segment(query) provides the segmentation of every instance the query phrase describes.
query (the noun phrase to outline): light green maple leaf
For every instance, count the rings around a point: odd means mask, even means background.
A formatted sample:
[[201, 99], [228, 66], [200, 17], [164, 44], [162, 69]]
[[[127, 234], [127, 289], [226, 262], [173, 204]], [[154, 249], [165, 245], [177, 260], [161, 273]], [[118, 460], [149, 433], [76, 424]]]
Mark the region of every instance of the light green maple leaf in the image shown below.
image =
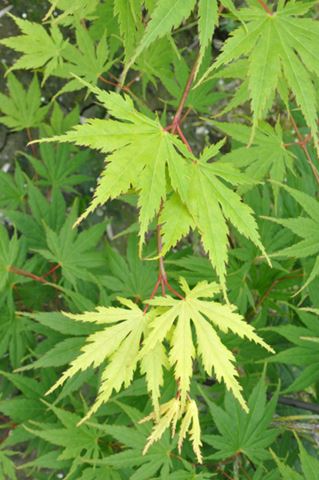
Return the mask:
[[21, 35], [1, 39], [0, 43], [22, 54], [22, 55], [13, 65], [9, 70], [26, 69], [28, 70], [40, 68], [44, 68], [44, 81], [48, 76], [52, 74], [57, 67], [62, 64], [62, 53], [68, 42], [64, 39], [58, 27], [53, 25], [49, 34], [45, 28], [40, 24], [21, 19], [10, 15], [21, 31]]
[[57, 68], [54, 74], [63, 78], [71, 79], [55, 96], [55, 97], [65, 92], [69, 92], [81, 89], [85, 86], [80, 81], [72, 76], [77, 75], [90, 83], [95, 84], [102, 73], [108, 71], [113, 62], [109, 58], [109, 52], [105, 32], [101, 37], [97, 44], [93, 41], [87, 29], [80, 24], [76, 26], [76, 45], [68, 44], [62, 52], [64, 63]]
[[[240, 172], [231, 165], [220, 162], [209, 163], [208, 161], [217, 154], [224, 142], [224, 140], [204, 150], [199, 159], [194, 159], [189, 167], [184, 183], [184, 188], [180, 189], [181, 195], [181, 203], [176, 196], [168, 200], [164, 207], [160, 220], [164, 222], [163, 229], [163, 247], [165, 252], [194, 226], [198, 229], [202, 239], [203, 245], [215, 269], [225, 293], [226, 264], [228, 259], [228, 240], [227, 236], [229, 232], [227, 221], [234, 225], [239, 232], [249, 239], [265, 253], [260, 240], [256, 222], [254, 218], [252, 209], [241, 201], [241, 197], [221, 181], [224, 180], [234, 185], [243, 185], [251, 183], [251, 179]], [[178, 214], [179, 221], [177, 225], [171, 226], [169, 219]]]
[[196, 0], [158, 0], [155, 8], [152, 13], [152, 16], [138, 45], [134, 53], [126, 65], [122, 76], [125, 77], [128, 70], [134, 63], [139, 55], [154, 42], [170, 33], [171, 29], [178, 27], [184, 19], [188, 18], [196, 3]]
[[178, 190], [182, 188], [181, 184], [185, 181], [182, 174], [186, 168], [186, 161], [178, 152], [174, 146], [178, 144], [178, 139], [164, 130], [157, 119], [153, 120], [138, 112], [128, 96], [123, 97], [118, 94], [105, 92], [84, 82], [82, 83], [92, 90], [107, 109], [110, 115], [116, 119], [99, 119], [89, 120], [84, 124], [75, 127], [64, 135], [59, 137], [52, 137], [49, 141], [69, 142], [94, 148], [109, 154], [106, 160], [107, 166], [101, 176], [91, 204], [78, 221], [78, 223], [97, 207], [118, 196], [129, 191], [132, 186], [138, 191], [139, 197], [138, 204], [140, 208], [140, 250], [144, 241], [145, 234], [151, 221], [159, 211], [162, 201], [166, 199], [167, 185], [167, 169], [169, 174], [170, 181], [174, 189]]
[[137, 366], [140, 343], [147, 325], [149, 315], [145, 315], [143, 311], [131, 301], [126, 299], [119, 299], [124, 307], [99, 307], [96, 312], [87, 312], [81, 315], [65, 314], [70, 318], [78, 321], [91, 322], [104, 326], [104, 330], [96, 332], [88, 337], [80, 355], [74, 360], [55, 385], [50, 389], [49, 394], [69, 378], [73, 377], [77, 372], [86, 370], [89, 366], [98, 367], [107, 359], [108, 363], [103, 370], [98, 398], [85, 417], [81, 422], [85, 421], [104, 403], [111, 397], [113, 391], [119, 391], [123, 386], [128, 387], [132, 381], [134, 372]]
[[250, 8], [241, 10], [241, 18], [247, 22], [236, 29], [225, 43], [222, 52], [209, 70], [205, 73], [200, 82], [204, 80], [213, 70], [237, 60], [243, 56], [248, 57], [248, 85], [253, 115], [253, 132], [260, 119], [264, 117], [272, 101], [279, 82], [284, 78], [295, 97], [316, 142], [318, 141], [318, 135], [316, 101], [316, 93], [311, 74], [319, 75], [319, 61], [316, 49], [311, 47], [319, 43], [319, 27], [317, 22], [309, 18], [297, 18], [308, 11], [315, 2], [299, 2], [290, 1], [279, 4], [277, 11], [271, 15], [261, 8]]
[[[246, 411], [247, 407], [241, 393], [242, 388], [236, 378], [238, 374], [234, 366], [235, 358], [231, 351], [224, 346], [216, 332], [215, 327], [226, 333], [230, 331], [242, 337], [254, 341], [270, 351], [272, 350], [255, 332], [253, 327], [245, 322], [240, 314], [235, 313], [235, 307], [228, 304], [223, 305], [210, 300], [201, 300], [205, 298], [215, 296], [219, 289], [216, 283], [200, 282], [191, 291], [183, 278], [180, 285], [185, 294], [185, 299], [175, 299], [169, 296], [165, 297], [157, 297], [149, 301], [152, 306], [161, 307], [160, 313], [150, 320], [151, 333], [146, 337], [140, 356], [141, 358], [153, 350], [159, 342], [161, 343], [166, 339], [170, 345], [169, 352], [169, 361], [177, 382], [180, 395], [181, 403], [185, 403], [190, 389], [190, 384], [193, 373], [192, 362], [195, 357], [200, 357], [207, 375], [211, 375], [213, 369], [218, 381], [223, 381]], [[196, 341], [194, 341], [193, 327], [196, 333]]]
[[195, 76], [197, 75], [207, 48], [208, 47], [213, 35], [215, 27], [218, 21], [218, 4], [217, 0], [199, 0], [198, 9], [198, 13], [199, 17], [198, 22], [199, 37], [200, 47], [200, 53], [196, 68]]
[[[268, 175], [273, 180], [280, 183], [284, 180], [287, 170], [293, 172], [293, 166], [294, 156], [284, 145], [282, 130], [278, 122], [274, 128], [268, 123], [261, 123], [257, 129], [253, 140], [249, 148], [246, 147], [251, 135], [251, 129], [244, 124], [220, 122], [211, 122], [220, 130], [245, 146], [234, 149], [229, 153], [223, 156], [222, 162], [228, 162], [239, 168], [244, 168], [246, 173], [249, 177], [258, 181], [263, 179]], [[273, 182], [272, 187], [274, 191], [276, 205], [278, 200], [279, 186]], [[247, 187], [242, 187], [242, 192]]]
[[[200, 430], [196, 404], [189, 398], [190, 386], [193, 373], [193, 362], [195, 358], [201, 359], [204, 369], [209, 376], [213, 370], [218, 381], [223, 381], [239, 402], [243, 409], [247, 411], [247, 407], [241, 392], [242, 388], [237, 380], [238, 373], [234, 365], [235, 359], [233, 353], [224, 346], [217, 333], [215, 327], [225, 333], [229, 331], [255, 342], [269, 351], [273, 351], [256, 333], [253, 327], [244, 321], [242, 316], [235, 312], [235, 307], [231, 305], [222, 305], [213, 301], [204, 299], [215, 295], [220, 290], [216, 283], [200, 282], [191, 291], [185, 280], [181, 279], [181, 286], [185, 294], [185, 298], [177, 300], [169, 296], [148, 300], [148, 304], [152, 307], [150, 311], [142, 310], [130, 300], [120, 298], [123, 307], [99, 307], [95, 311], [82, 314], [64, 314], [73, 320], [94, 323], [101, 327], [99, 331], [89, 335], [80, 355], [72, 361], [69, 367], [48, 393], [52, 392], [75, 374], [90, 367], [102, 367], [101, 381], [97, 399], [80, 423], [88, 419], [101, 405], [109, 400], [113, 392], [119, 392], [122, 388], [130, 385], [138, 365], [146, 376], [147, 385], [152, 397], [154, 412], [144, 420], [156, 418], [157, 422], [146, 444], [145, 451], [156, 441], [160, 439], [167, 428], [171, 426], [174, 434], [178, 421], [180, 424], [179, 449], [188, 430], [192, 441], [195, 452], [200, 462]], [[163, 381], [163, 367], [173, 369], [178, 391], [177, 396], [165, 404], [159, 406], [160, 391]], [[169, 352], [167, 357], [167, 343]]]
[[9, 74], [7, 83], [9, 92], [9, 96], [0, 93], [0, 111], [5, 115], [0, 117], [0, 123], [2, 123], [11, 129], [17, 131], [29, 128], [38, 127], [44, 119], [50, 106], [41, 106], [41, 93], [36, 75], [34, 76], [30, 85], [27, 91], [23, 88], [23, 86], [12, 73]]

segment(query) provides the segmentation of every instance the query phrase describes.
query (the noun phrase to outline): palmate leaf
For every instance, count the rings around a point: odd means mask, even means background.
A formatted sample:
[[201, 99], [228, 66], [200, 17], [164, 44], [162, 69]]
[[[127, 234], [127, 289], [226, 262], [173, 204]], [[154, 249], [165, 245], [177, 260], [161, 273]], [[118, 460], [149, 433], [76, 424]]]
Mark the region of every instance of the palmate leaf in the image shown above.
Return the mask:
[[297, 376], [291, 385], [285, 390], [287, 393], [301, 391], [318, 381], [319, 377], [319, 349], [318, 345], [319, 339], [319, 334], [318, 319], [314, 314], [319, 314], [319, 310], [310, 310], [310, 313], [300, 309], [297, 313], [302, 322], [303, 326], [287, 325], [270, 328], [275, 332], [287, 339], [293, 345], [270, 358], [270, 362], [281, 363], [288, 365], [294, 365], [299, 367], [303, 370]]
[[[235, 165], [236, 167], [245, 169], [245, 173], [256, 180], [261, 180], [269, 175], [271, 179], [281, 183], [284, 179], [287, 171], [293, 171], [293, 165], [294, 155], [284, 146], [283, 133], [278, 122], [274, 128], [269, 123], [261, 123], [257, 129], [250, 148], [245, 147], [249, 141], [251, 133], [251, 129], [246, 125], [237, 123], [212, 122], [213, 125], [232, 138], [245, 146], [234, 149], [229, 153], [223, 156], [222, 161]], [[279, 185], [272, 184], [276, 200], [278, 199]]]
[[300, 258], [315, 257], [315, 261], [311, 272], [303, 287], [304, 288], [319, 275], [319, 202], [307, 194], [284, 185], [282, 185], [289, 193], [302, 207], [309, 216], [310, 217], [303, 217], [283, 219], [277, 218], [267, 218], [272, 221], [281, 225], [290, 230], [303, 240], [289, 247], [279, 250], [273, 256], [279, 256]]
[[264, 117], [272, 101], [279, 82], [284, 78], [295, 97], [315, 140], [318, 141], [318, 135], [316, 103], [316, 94], [311, 74], [319, 75], [319, 61], [316, 49], [311, 47], [319, 42], [319, 27], [316, 21], [298, 17], [306, 13], [315, 2], [302, 2], [287, 1], [279, 4], [277, 12], [271, 15], [261, 8], [251, 8], [240, 11], [240, 16], [245, 23], [232, 32], [232, 36], [224, 45], [222, 52], [209, 70], [205, 73], [200, 82], [204, 80], [212, 71], [244, 56], [248, 57], [248, 84], [253, 114], [253, 131], [260, 120]]
[[204, 391], [200, 387], [200, 392], [204, 397], [208, 405], [210, 413], [218, 429], [219, 435], [206, 435], [203, 440], [218, 451], [209, 456], [210, 459], [218, 460], [230, 457], [240, 452], [247, 457], [253, 462], [259, 464], [270, 457], [267, 449], [279, 433], [279, 430], [270, 428], [276, 406], [278, 396], [278, 392], [267, 402], [265, 378], [264, 374], [250, 395], [248, 403], [249, 407], [249, 414], [240, 409], [237, 402], [227, 393], [225, 399], [225, 407], [222, 408], [216, 405], [209, 399]]
[[[181, 300], [170, 297], [159, 297], [148, 301], [152, 306], [161, 307], [161, 313], [150, 320], [151, 333], [146, 337], [140, 356], [141, 358], [153, 350], [158, 343], [162, 343], [169, 336], [169, 360], [171, 368], [174, 368], [174, 373], [179, 389], [181, 404], [186, 402], [190, 387], [190, 383], [193, 372], [192, 367], [192, 360], [196, 357], [201, 358], [205, 370], [208, 375], [212, 375], [213, 369], [218, 381], [223, 381], [246, 411], [247, 407], [241, 393], [242, 389], [236, 378], [238, 374], [234, 366], [235, 358], [231, 351], [224, 346], [216, 332], [215, 327], [226, 333], [230, 331], [242, 337], [253, 341], [269, 351], [273, 351], [255, 332], [253, 327], [245, 322], [241, 316], [235, 312], [235, 307], [227, 304], [223, 305], [213, 301], [201, 300], [200, 299], [215, 296], [219, 289], [216, 283], [200, 282], [191, 291], [183, 278], [180, 285], [185, 295], [185, 299]], [[192, 325], [196, 333], [196, 342], [193, 335]]]
[[77, 126], [66, 134], [59, 137], [52, 137], [49, 141], [69, 142], [94, 148], [109, 154], [107, 158], [108, 165], [102, 174], [91, 204], [84, 214], [79, 218], [78, 223], [97, 207], [114, 198], [129, 191], [132, 186], [139, 191], [140, 223], [140, 250], [144, 241], [145, 234], [151, 221], [160, 209], [161, 203], [165, 199], [167, 186], [166, 174], [167, 166], [172, 186], [177, 189], [181, 189], [180, 183], [184, 182], [183, 173], [186, 167], [186, 161], [177, 151], [175, 146], [177, 139], [163, 129], [158, 120], [153, 120], [135, 110], [133, 103], [128, 96], [123, 97], [119, 94], [106, 92], [83, 82], [89, 88], [93, 91], [108, 111], [117, 120], [88, 120], [86, 124]]
[[9, 70], [26, 69], [31, 69], [44, 68], [44, 81], [62, 62], [62, 53], [68, 41], [64, 40], [58, 27], [53, 25], [49, 34], [42, 25], [18, 18], [10, 15], [20, 29], [22, 34], [18, 36], [14, 36], [0, 40], [0, 43], [22, 54], [22, 55]]
[[[180, 425], [179, 450], [188, 431], [197, 457], [201, 462], [200, 447], [200, 430], [196, 404], [189, 397], [191, 379], [193, 375], [193, 360], [199, 357], [207, 374], [211, 376], [213, 369], [218, 381], [223, 381], [239, 402], [243, 409], [247, 412], [247, 406], [241, 392], [242, 388], [237, 380], [238, 373], [234, 365], [235, 359], [233, 353], [224, 346], [216, 332], [215, 327], [225, 333], [229, 331], [255, 342], [269, 351], [273, 351], [255, 332], [254, 328], [245, 322], [241, 316], [234, 311], [236, 307], [202, 299], [214, 296], [220, 290], [216, 283], [199, 282], [191, 291], [185, 281], [181, 279], [181, 286], [185, 294], [185, 299], [177, 299], [167, 296], [147, 301], [152, 308], [147, 312], [142, 310], [130, 300], [119, 299], [124, 307], [100, 307], [95, 311], [82, 314], [65, 314], [75, 321], [96, 323], [102, 329], [88, 336], [79, 356], [71, 362], [70, 366], [48, 393], [52, 392], [75, 374], [90, 367], [100, 367], [107, 360], [106, 366], [102, 367], [101, 382], [97, 399], [80, 423], [88, 419], [101, 405], [109, 400], [113, 392], [129, 386], [139, 363], [142, 371], [146, 376], [147, 385], [152, 397], [154, 412], [144, 420], [153, 419], [157, 421], [145, 447], [145, 451], [156, 441], [161, 438], [166, 429], [171, 426], [174, 434], [178, 422]], [[165, 404], [159, 405], [160, 391], [163, 381], [163, 367], [174, 369], [178, 392], [176, 397]], [[168, 343], [168, 360], [166, 353]]]
[[82, 421], [88, 418], [104, 403], [111, 397], [113, 391], [119, 391], [123, 386], [127, 387], [132, 381], [134, 372], [137, 366], [140, 343], [146, 328], [149, 315], [144, 315], [144, 312], [135, 304], [131, 300], [121, 299], [123, 307], [99, 307], [96, 312], [88, 312], [81, 315], [77, 315], [67, 314], [67, 316], [78, 321], [93, 322], [106, 327], [104, 330], [94, 333], [87, 338], [87, 343], [82, 349], [82, 353], [72, 362], [70, 367], [65, 371], [57, 383], [50, 389], [48, 393], [52, 392], [69, 378], [73, 377], [77, 372], [86, 370], [89, 366], [99, 367], [107, 358], [109, 362], [103, 371], [98, 398], [86, 416]]
[[[162, 230], [163, 234], [163, 248], [165, 252], [192, 228], [196, 227], [200, 233], [204, 247], [215, 269], [225, 293], [225, 286], [226, 264], [228, 259], [227, 236], [229, 232], [227, 220], [242, 234], [253, 242], [265, 254], [258, 232], [252, 209], [241, 201], [241, 197], [221, 181], [225, 180], [234, 185], [243, 185], [251, 183], [251, 179], [241, 173], [231, 165], [219, 162], [209, 163], [210, 159], [216, 155], [225, 141], [222, 141], [205, 149], [199, 159], [194, 158], [188, 168], [186, 177], [184, 181], [183, 189], [178, 189], [181, 193], [181, 200], [176, 195], [169, 199], [165, 204], [160, 218], [164, 223]], [[179, 222], [173, 225], [169, 220], [178, 214]]]
[[56, 263], [61, 266], [63, 275], [66, 280], [75, 286], [77, 279], [90, 281], [94, 281], [94, 276], [90, 273], [101, 265], [102, 255], [95, 249], [105, 230], [105, 223], [97, 224], [84, 231], [78, 233], [72, 226], [77, 216], [77, 205], [74, 204], [70, 213], [59, 232], [53, 231], [50, 227], [45, 226], [46, 239], [47, 249], [37, 249], [38, 253], [50, 262]]
[[98, 439], [106, 435], [97, 423], [96, 428], [86, 425], [78, 426], [80, 418], [78, 415], [54, 406], [48, 406], [60, 422], [49, 427], [48, 425], [36, 422], [32, 422], [35, 426], [25, 428], [36, 436], [53, 445], [57, 446], [62, 450], [57, 460], [73, 460], [73, 464], [70, 471], [77, 466], [79, 459], [85, 460], [94, 459], [99, 455], [100, 447]]
[[68, 43], [62, 53], [64, 62], [53, 74], [67, 79], [71, 78], [56, 95], [57, 96], [65, 92], [70, 92], [84, 88], [83, 83], [79, 82], [76, 78], [72, 78], [72, 75], [77, 75], [90, 83], [95, 84], [102, 73], [107, 71], [111, 67], [112, 62], [109, 58], [109, 51], [105, 32], [101, 37], [97, 45], [92, 39], [88, 30], [80, 24], [76, 26], [75, 34], [76, 38], [76, 45]]
[[[164, 130], [158, 120], [153, 120], [138, 112], [129, 97], [103, 91], [81, 80], [97, 97], [107, 109], [110, 115], [117, 119], [97, 119], [89, 120], [83, 125], [78, 125], [64, 135], [40, 140], [47, 141], [69, 142], [98, 149], [107, 154], [107, 165], [101, 176], [91, 204], [77, 222], [81, 221], [92, 211], [109, 200], [127, 192], [133, 187], [138, 193], [140, 232], [139, 250], [141, 254], [145, 236], [150, 223], [165, 204], [162, 212], [163, 230], [163, 254], [193, 227], [197, 228], [202, 238], [203, 244], [218, 275], [225, 293], [225, 279], [227, 256], [227, 237], [228, 231], [227, 220], [235, 226], [239, 232], [249, 239], [265, 253], [261, 244], [253, 212], [250, 207], [241, 202], [240, 196], [220, 180], [224, 180], [234, 185], [246, 184], [251, 182], [250, 178], [242, 174], [233, 166], [219, 163], [208, 163], [210, 159], [216, 155], [224, 142], [206, 148], [198, 160], [190, 153], [178, 138]], [[180, 224], [173, 231], [169, 219], [181, 212]], [[176, 194], [165, 203], [168, 193], [173, 189]]]
[[0, 122], [12, 130], [17, 131], [29, 128], [38, 127], [44, 119], [50, 106], [41, 106], [41, 92], [36, 74], [33, 78], [32, 81], [27, 90], [24, 89], [22, 85], [12, 73], [9, 74], [7, 83], [9, 92], [9, 96], [0, 93], [0, 111], [5, 115], [0, 117]]

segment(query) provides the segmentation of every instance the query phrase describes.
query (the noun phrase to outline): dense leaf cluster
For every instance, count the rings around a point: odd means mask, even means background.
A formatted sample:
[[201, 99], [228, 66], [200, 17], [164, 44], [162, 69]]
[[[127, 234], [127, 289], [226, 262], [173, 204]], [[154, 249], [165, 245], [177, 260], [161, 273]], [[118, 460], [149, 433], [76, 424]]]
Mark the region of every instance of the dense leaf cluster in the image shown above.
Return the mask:
[[16, 33], [0, 38], [2, 51], [12, 51], [15, 59], [2, 70], [7, 86], [0, 95], [0, 122], [6, 134], [23, 141], [23, 150], [15, 149], [0, 172], [0, 367], [1, 371], [0, 416], [0, 479], [141, 480], [161, 479], [310, 480], [318, 479], [319, 283], [319, 190], [318, 129], [319, 43], [318, 2], [310, 0], [244, 0], [48, 0], [41, 20], [21, 18], [14, 9], [4, 17]]

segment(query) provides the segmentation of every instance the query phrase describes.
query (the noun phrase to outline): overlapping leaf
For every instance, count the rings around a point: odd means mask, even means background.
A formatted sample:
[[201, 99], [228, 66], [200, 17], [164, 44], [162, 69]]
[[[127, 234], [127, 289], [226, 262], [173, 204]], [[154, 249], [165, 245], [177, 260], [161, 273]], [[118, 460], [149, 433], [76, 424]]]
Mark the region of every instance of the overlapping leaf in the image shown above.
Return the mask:
[[304, 289], [319, 273], [319, 202], [315, 199], [305, 193], [294, 189], [287, 186], [283, 186], [290, 194], [302, 207], [308, 215], [308, 217], [301, 216], [297, 218], [279, 219], [281, 218], [268, 218], [272, 221], [281, 225], [290, 230], [303, 240], [293, 245], [276, 252], [275, 256], [293, 257], [298, 258], [315, 257], [315, 261], [310, 274], [306, 282], [303, 287]]
[[[187, 176], [188, 180], [181, 191], [181, 201], [176, 197], [170, 198], [164, 206], [161, 217], [163, 222], [164, 252], [185, 234], [194, 226], [198, 229], [204, 246], [215, 269], [224, 290], [225, 286], [226, 264], [228, 259], [227, 236], [229, 232], [227, 220], [242, 234], [251, 241], [264, 252], [260, 239], [252, 209], [241, 201], [241, 197], [220, 180], [225, 180], [234, 185], [249, 184], [251, 180], [231, 165], [217, 162], [209, 163], [209, 160], [217, 154], [223, 143], [223, 141], [204, 150], [199, 160], [195, 159], [188, 168]], [[169, 219], [178, 214], [179, 221], [177, 225], [172, 226]]]
[[[261, 180], [268, 175], [273, 180], [281, 183], [284, 179], [287, 171], [293, 171], [293, 162], [294, 156], [284, 145], [282, 130], [278, 122], [274, 128], [269, 123], [262, 123], [258, 128], [250, 147], [245, 147], [249, 142], [251, 131], [249, 127], [243, 124], [216, 122], [211, 122], [220, 130], [245, 146], [234, 149], [229, 153], [223, 156], [222, 162], [229, 162], [240, 168], [244, 168], [247, 175], [256, 180]], [[273, 186], [276, 202], [278, 199], [279, 188], [277, 184], [273, 184]]]
[[90, 366], [98, 367], [108, 358], [109, 362], [103, 371], [101, 384], [98, 398], [86, 417], [90, 416], [105, 402], [109, 399], [113, 391], [119, 391], [123, 386], [127, 386], [131, 383], [135, 369], [136, 371], [140, 343], [147, 324], [148, 316], [144, 315], [143, 311], [131, 301], [122, 299], [123, 305], [129, 308], [117, 307], [111, 307], [107, 308], [101, 307], [95, 312], [88, 312], [81, 315], [67, 315], [74, 320], [92, 322], [105, 326], [104, 330], [95, 333], [89, 336], [81, 354], [72, 362], [70, 367], [64, 373], [60, 379], [50, 390], [50, 392], [54, 390], [78, 372], [86, 370]]
[[[150, 320], [151, 332], [146, 338], [141, 353], [141, 357], [154, 349], [158, 343], [162, 343], [169, 335], [169, 361], [179, 387], [181, 402], [186, 402], [192, 375], [192, 361], [197, 356], [201, 358], [206, 373], [210, 376], [214, 372], [218, 381], [223, 381], [246, 411], [247, 407], [241, 393], [242, 389], [236, 378], [238, 374], [234, 366], [235, 356], [224, 346], [216, 332], [215, 327], [225, 333], [229, 331], [255, 342], [270, 351], [272, 350], [255, 332], [253, 327], [245, 322], [239, 314], [235, 313], [235, 307], [228, 305], [222, 305], [214, 301], [201, 299], [215, 296], [219, 289], [216, 283], [199, 282], [191, 291], [186, 282], [182, 279], [181, 286], [185, 294], [185, 299], [181, 300], [170, 297], [156, 298], [149, 301], [152, 306], [160, 307], [166, 311]], [[193, 327], [196, 333], [196, 341], [194, 340]]]
[[0, 40], [0, 43], [22, 54], [22, 55], [14, 64], [10, 70], [25, 69], [31, 69], [44, 68], [44, 77], [45, 79], [62, 63], [62, 53], [68, 41], [64, 40], [58, 27], [53, 25], [49, 34], [45, 28], [40, 24], [21, 19], [17, 17], [11, 16], [21, 31], [21, 35], [11, 37]]
[[315, 2], [299, 2], [289, 1], [279, 3], [277, 12], [270, 14], [263, 9], [258, 7], [240, 10], [240, 17], [245, 23], [232, 32], [232, 36], [224, 45], [223, 50], [215, 62], [202, 78], [206, 78], [212, 71], [244, 56], [248, 57], [248, 84], [253, 115], [253, 129], [255, 129], [260, 119], [264, 117], [273, 100], [275, 91], [283, 76], [301, 109], [315, 140], [318, 140], [318, 135], [316, 102], [316, 94], [311, 74], [319, 75], [319, 63], [315, 49], [309, 48], [310, 45], [316, 45], [319, 41], [319, 28], [317, 22], [308, 18], [297, 18], [308, 11]]
[[[64, 61], [54, 73], [58, 76], [69, 79], [73, 75], [77, 75], [82, 78], [95, 85], [102, 73], [107, 71], [113, 63], [109, 58], [109, 52], [105, 32], [101, 37], [97, 44], [93, 41], [88, 30], [81, 25], [77, 25], [75, 33], [76, 39], [76, 45], [71, 44], [67, 44], [62, 53]], [[71, 78], [63, 88], [59, 91], [57, 95], [67, 92], [78, 90], [85, 86], [75, 78]]]
[[251, 394], [248, 402], [249, 408], [249, 414], [243, 411], [229, 394], [226, 394], [224, 409], [214, 404], [201, 389], [201, 391], [208, 405], [210, 413], [219, 431], [219, 435], [208, 435], [204, 437], [205, 441], [217, 451], [208, 457], [217, 460], [223, 458], [227, 458], [240, 452], [245, 455], [253, 462], [258, 464], [270, 457], [267, 448], [274, 440], [279, 433], [279, 430], [270, 428], [277, 402], [278, 394], [274, 395], [268, 404], [267, 401], [265, 379], [263, 375]]
[[179, 188], [179, 183], [184, 181], [181, 173], [185, 168], [186, 162], [174, 147], [176, 139], [162, 128], [158, 120], [152, 120], [136, 111], [129, 97], [107, 92], [91, 87], [108, 111], [116, 120], [89, 120], [86, 124], [77, 126], [65, 135], [58, 137], [52, 137], [51, 141], [69, 142], [98, 149], [109, 154], [107, 160], [108, 164], [101, 177], [92, 202], [84, 214], [80, 218], [79, 222], [98, 206], [126, 192], [133, 186], [139, 191], [140, 223], [140, 236], [142, 245], [149, 224], [159, 210], [162, 202], [166, 196], [166, 166], [173, 186]]
[[297, 312], [301, 320], [303, 325], [299, 326], [291, 325], [282, 325], [271, 329], [291, 342], [292, 346], [278, 353], [274, 356], [270, 358], [270, 362], [279, 362], [284, 364], [297, 366], [302, 369], [297, 375], [294, 381], [286, 390], [288, 392], [294, 392], [303, 390], [316, 382], [319, 377], [319, 350], [318, 346], [319, 340], [318, 318], [311, 313], [319, 314], [319, 310], [315, 310], [310, 313], [299, 309]]
[[126, 66], [125, 73], [131, 67], [139, 55], [154, 42], [159, 39], [170, 33], [172, 29], [180, 25], [183, 20], [189, 16], [195, 5], [196, 0], [158, 0], [155, 8], [152, 13], [152, 17], [148, 24], [144, 34], [135, 51]]

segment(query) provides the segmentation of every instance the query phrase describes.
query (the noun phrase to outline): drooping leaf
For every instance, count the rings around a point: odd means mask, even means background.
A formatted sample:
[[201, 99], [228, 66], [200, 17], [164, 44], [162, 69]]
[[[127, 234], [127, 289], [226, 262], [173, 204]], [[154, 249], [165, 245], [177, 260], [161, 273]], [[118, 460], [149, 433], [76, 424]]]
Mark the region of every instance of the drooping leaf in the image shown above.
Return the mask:
[[[215, 327], [226, 333], [230, 330], [241, 337], [254, 341], [270, 351], [273, 351], [261, 338], [256, 335], [252, 326], [244, 322], [241, 316], [234, 312], [235, 308], [230, 305], [222, 305], [214, 301], [200, 300], [200, 299], [214, 296], [218, 291], [218, 285], [213, 283], [201, 282], [191, 290], [183, 279], [181, 285], [185, 295], [185, 299], [175, 299], [171, 297], [156, 298], [150, 301], [151, 306], [163, 307], [164, 311], [150, 320], [151, 333], [146, 337], [140, 356], [150, 353], [156, 345], [163, 342], [170, 331], [169, 340], [170, 347], [169, 354], [170, 367], [174, 369], [174, 373], [180, 393], [181, 403], [185, 403], [189, 391], [192, 374], [192, 360], [198, 355], [201, 359], [206, 373], [211, 376], [213, 369], [218, 381], [223, 381], [246, 411], [247, 407], [241, 393], [242, 389], [236, 378], [238, 374], [233, 364], [235, 359], [232, 353], [224, 346], [216, 332]], [[193, 335], [192, 324], [196, 332], [196, 342]]]
[[161, 38], [170, 33], [171, 29], [178, 27], [184, 19], [188, 18], [195, 5], [196, 0], [157, 0], [156, 7], [152, 13], [152, 17], [148, 24], [144, 34], [137, 47], [134, 53], [131, 57], [125, 68], [125, 73], [131, 67], [139, 55], [156, 40]]
[[200, 67], [207, 48], [212, 38], [214, 30], [218, 20], [218, 4], [217, 0], [199, 0], [198, 9], [199, 20], [198, 21], [199, 36], [200, 48], [200, 54], [197, 65], [196, 69], [196, 73], [198, 72]]
[[265, 115], [273, 101], [275, 91], [278, 87], [278, 82], [282, 82], [283, 77], [294, 95], [317, 144], [318, 136], [315, 88], [312, 79], [312, 74], [319, 75], [319, 63], [315, 52], [305, 46], [316, 44], [319, 40], [319, 31], [317, 22], [309, 18], [297, 18], [311, 8], [314, 2], [300, 2], [300, 8], [293, 8], [290, 2], [279, 4], [278, 11], [271, 15], [263, 9], [254, 7], [244, 10], [244, 16], [245, 24], [236, 29], [225, 43], [222, 52], [212, 66], [204, 75], [200, 81], [204, 80], [213, 70], [237, 60], [243, 56], [248, 57], [248, 85], [253, 115], [253, 131], [255, 130], [259, 122]]

